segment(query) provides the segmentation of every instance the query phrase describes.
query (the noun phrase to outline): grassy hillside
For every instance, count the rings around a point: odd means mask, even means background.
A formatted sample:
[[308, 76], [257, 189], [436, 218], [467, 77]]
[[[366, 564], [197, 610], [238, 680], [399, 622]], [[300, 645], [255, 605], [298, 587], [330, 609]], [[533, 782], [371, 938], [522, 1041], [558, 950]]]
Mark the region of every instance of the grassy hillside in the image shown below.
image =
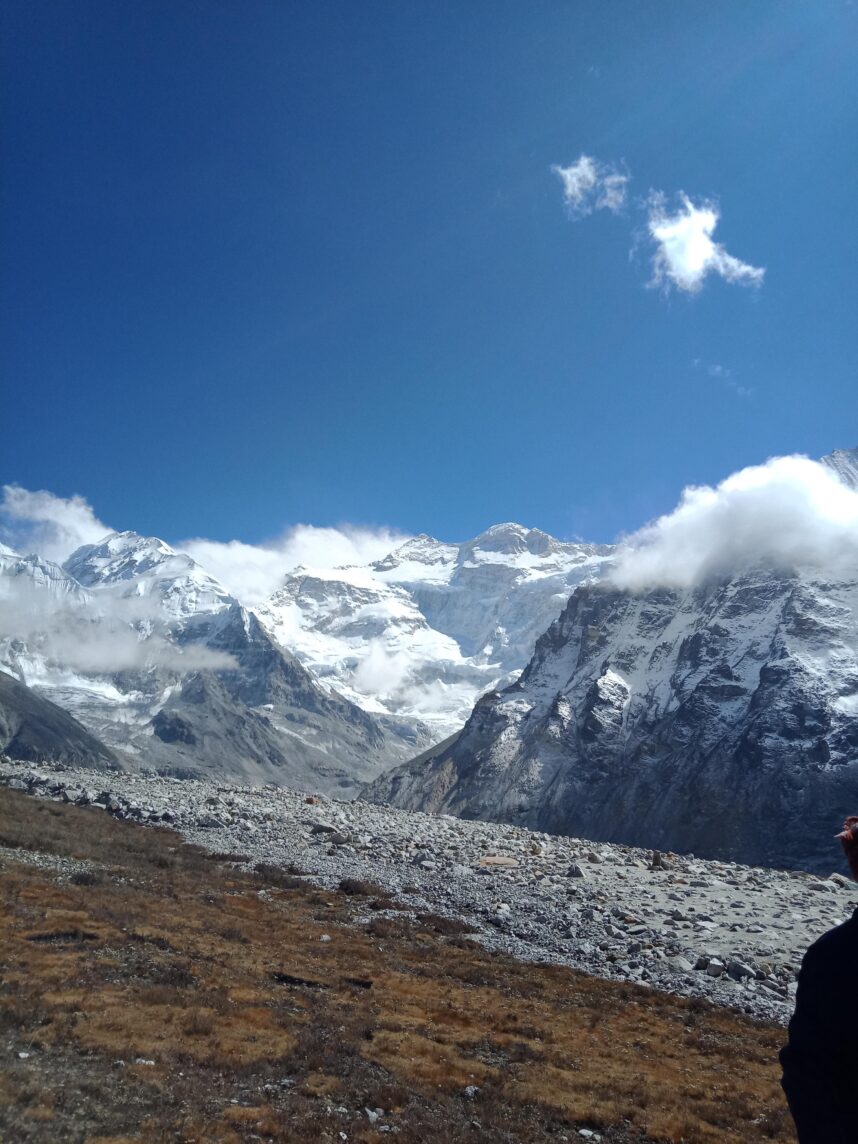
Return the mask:
[[241, 871], [237, 855], [210, 856], [168, 831], [118, 823], [101, 811], [39, 801], [0, 789], [0, 1138], [1, 1144], [68, 1141], [107, 1144], [138, 1142], [351, 1141], [447, 1142], [580, 1141], [579, 1129], [591, 1129], [613, 1144], [648, 1141], [700, 1144], [795, 1140], [778, 1083], [776, 1052], [785, 1034], [723, 1010], [551, 967], [528, 966], [482, 951], [457, 924], [435, 916], [406, 917], [370, 884], [344, 883], [340, 892], [319, 891], [290, 870]]

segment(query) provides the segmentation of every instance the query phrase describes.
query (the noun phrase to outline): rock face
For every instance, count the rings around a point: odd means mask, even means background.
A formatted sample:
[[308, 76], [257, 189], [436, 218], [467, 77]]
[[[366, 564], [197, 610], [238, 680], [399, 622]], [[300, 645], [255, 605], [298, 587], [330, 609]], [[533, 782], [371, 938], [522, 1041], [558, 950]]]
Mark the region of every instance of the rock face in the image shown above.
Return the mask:
[[158, 540], [129, 533], [117, 533], [75, 552], [62, 568], [35, 557], [0, 553], [0, 603], [3, 607], [0, 667], [65, 709], [121, 755], [123, 764], [183, 774], [266, 780], [348, 794], [383, 768], [419, 750], [429, 740], [393, 717], [371, 715], [334, 692], [319, 687], [307, 670], [264, 631], [259, 621], [190, 558]]
[[651, 591], [637, 595], [602, 585], [578, 587], [563, 613], [538, 642], [532, 660], [517, 683], [481, 699], [462, 732], [448, 746], [380, 777], [364, 796], [398, 806], [515, 823], [536, 829], [778, 867], [829, 868], [831, 835], [858, 804], [858, 577], [849, 581], [780, 576], [764, 571], [695, 589]]
[[106, 766], [115, 765], [117, 761], [114, 753], [64, 710], [40, 696], [4, 672], [0, 671], [0, 749], [21, 760], [36, 761], [47, 760], [66, 764]]
[[538, 637], [559, 614], [576, 584], [601, 575], [613, 551], [610, 546], [560, 542], [542, 531], [504, 523], [463, 544], [446, 544], [422, 534], [371, 565], [326, 569], [299, 569], [286, 575], [281, 587], [255, 612], [268, 631], [311, 669], [315, 676], [369, 711], [399, 717], [436, 742], [461, 729], [480, 694], [510, 681], [525, 667]]
[[845, 484], [854, 489], [858, 489], [858, 447], [850, 450], [836, 450], [820, 459], [826, 465], [834, 471]]

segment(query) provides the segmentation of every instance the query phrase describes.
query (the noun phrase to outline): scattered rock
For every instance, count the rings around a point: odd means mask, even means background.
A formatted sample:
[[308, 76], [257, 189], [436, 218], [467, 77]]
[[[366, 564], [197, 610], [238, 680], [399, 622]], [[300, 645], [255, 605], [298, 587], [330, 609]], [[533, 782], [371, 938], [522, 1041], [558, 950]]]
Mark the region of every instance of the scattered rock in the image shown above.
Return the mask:
[[[858, 886], [839, 874], [817, 878], [800, 872], [772, 871], [620, 846], [544, 835], [515, 826], [412, 813], [360, 802], [342, 802], [275, 787], [238, 787], [198, 779], [179, 780], [153, 775], [96, 772], [0, 761], [0, 780], [20, 784], [37, 797], [101, 807], [119, 818], [142, 823], [170, 823], [189, 840], [217, 852], [245, 854], [248, 867], [262, 861], [334, 891], [345, 878], [379, 887], [361, 906], [381, 921], [395, 899], [398, 918], [430, 914], [468, 925], [472, 940], [514, 956], [569, 965], [586, 972], [734, 1005], [759, 1018], [784, 1022], [790, 1013], [795, 990], [795, 969], [810, 942], [847, 916], [858, 900]], [[76, 860], [42, 855], [23, 859], [56, 865], [69, 880], [87, 875]], [[315, 805], [324, 805], [324, 820], [315, 819]]]

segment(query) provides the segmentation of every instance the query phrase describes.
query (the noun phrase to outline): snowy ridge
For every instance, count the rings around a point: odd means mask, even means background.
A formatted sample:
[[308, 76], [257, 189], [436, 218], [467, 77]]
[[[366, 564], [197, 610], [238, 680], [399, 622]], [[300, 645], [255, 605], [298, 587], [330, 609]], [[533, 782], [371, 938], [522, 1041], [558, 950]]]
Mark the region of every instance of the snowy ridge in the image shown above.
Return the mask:
[[0, 556], [0, 666], [18, 680], [74, 715], [82, 724], [120, 754], [126, 766], [164, 769], [175, 773], [260, 778], [349, 793], [359, 781], [428, 744], [428, 740], [392, 719], [374, 717], [335, 693], [321, 690], [303, 667], [268, 637], [256, 618], [192, 559], [159, 540], [124, 531], [77, 550], [62, 567], [35, 557]]
[[424, 534], [407, 541], [383, 559], [369, 565], [322, 569], [297, 569], [285, 576], [282, 587], [255, 611], [263, 625], [323, 681], [369, 711], [394, 715], [428, 729], [437, 741], [462, 726], [480, 694], [514, 678], [526, 663], [540, 634], [561, 611], [575, 585], [601, 575], [613, 550], [608, 546], [558, 541], [545, 533], [515, 524], [501, 524], [462, 544], [446, 544]]
[[850, 450], [836, 450], [821, 459], [823, 463], [836, 472], [842, 481], [853, 489], [858, 489], [858, 447]]
[[579, 587], [562, 615], [539, 640], [534, 657], [517, 683], [480, 701], [463, 732], [449, 748], [419, 765], [407, 765], [381, 777], [369, 790], [370, 797], [402, 807], [506, 821], [540, 829], [770, 865], [814, 868], [829, 861], [830, 837], [858, 798], [858, 580], [809, 580], [762, 571], [695, 589], [632, 593], [601, 585]]

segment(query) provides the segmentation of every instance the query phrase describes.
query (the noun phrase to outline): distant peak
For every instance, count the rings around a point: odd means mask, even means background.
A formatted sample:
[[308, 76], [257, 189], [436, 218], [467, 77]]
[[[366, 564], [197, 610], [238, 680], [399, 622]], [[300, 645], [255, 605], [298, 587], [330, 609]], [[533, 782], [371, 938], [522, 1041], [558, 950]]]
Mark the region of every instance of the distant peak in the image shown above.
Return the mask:
[[475, 551], [492, 552], [510, 555], [527, 552], [527, 529], [520, 525], [513, 522], [504, 522], [490, 527], [463, 545], [461, 549], [461, 554], [466, 560]]
[[515, 536], [519, 536], [524, 537], [531, 530], [515, 522], [503, 522], [491, 526], [485, 530], [475, 538], [477, 540], [485, 538]]
[[406, 562], [412, 562], [424, 564], [436, 564], [451, 559], [455, 552], [455, 547], [445, 543], [425, 533], [421, 533], [400, 545], [384, 558], [374, 563], [371, 567], [378, 571], [391, 570]]
[[831, 453], [821, 458], [821, 462], [837, 474], [841, 481], [851, 488], [858, 490], [858, 447], [848, 449], [836, 449]]
[[196, 562], [187, 554], [178, 552], [158, 537], [146, 537], [132, 531], [112, 532], [96, 544], [85, 545], [75, 551], [63, 565], [65, 570], [85, 585], [128, 580], [145, 574], [174, 577], [198, 571], [203, 574]]

